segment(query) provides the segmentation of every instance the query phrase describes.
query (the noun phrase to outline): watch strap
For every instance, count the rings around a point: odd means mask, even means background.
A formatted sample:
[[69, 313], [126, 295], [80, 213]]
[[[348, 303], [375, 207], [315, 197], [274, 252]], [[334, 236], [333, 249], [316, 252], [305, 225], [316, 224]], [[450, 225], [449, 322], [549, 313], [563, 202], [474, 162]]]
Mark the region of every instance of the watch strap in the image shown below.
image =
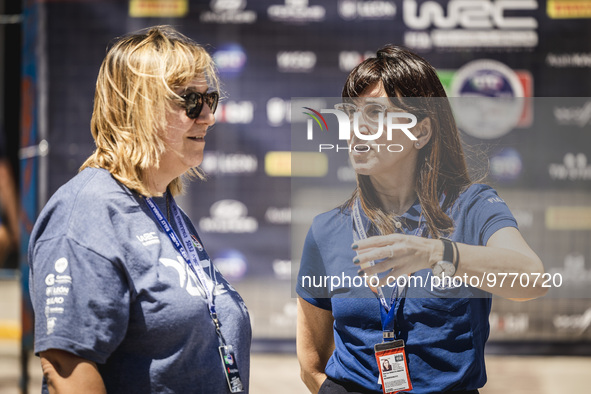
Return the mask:
[[460, 256], [459, 255], [459, 250], [456, 242], [452, 242], [453, 246], [455, 249], [455, 255], [454, 266], [456, 273], [459, 263]]
[[[442, 260], [447, 262], [454, 263], [454, 252], [452, 243], [453, 242], [448, 239], [444, 238], [441, 238], [444, 247], [443, 256]], [[457, 268], [457, 263], [453, 265]]]

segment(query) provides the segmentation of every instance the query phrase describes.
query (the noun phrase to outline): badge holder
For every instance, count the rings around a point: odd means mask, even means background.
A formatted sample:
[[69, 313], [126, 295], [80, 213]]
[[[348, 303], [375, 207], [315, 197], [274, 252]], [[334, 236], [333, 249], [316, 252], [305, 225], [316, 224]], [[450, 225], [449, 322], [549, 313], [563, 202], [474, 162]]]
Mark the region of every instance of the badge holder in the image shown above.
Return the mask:
[[[404, 342], [402, 339], [376, 344], [374, 347], [376, 359], [380, 373], [380, 381], [382, 388], [384, 394], [388, 394], [412, 390], [412, 385], [409, 374], [408, 369], [406, 356], [404, 348]], [[394, 334], [385, 332], [384, 335], [389, 334]]]
[[240, 378], [235, 356], [234, 355], [233, 347], [230, 345], [219, 346], [219, 351], [224, 367], [225, 374], [229, 388], [231, 393], [239, 393], [244, 391], [243, 385]]
[[227, 345], [223, 337], [217, 314], [213, 313], [211, 315], [214, 324], [216, 328], [216, 332], [218, 336], [220, 345], [219, 348], [218, 347], [227, 382], [231, 393], [239, 393], [244, 391], [244, 387], [239, 375], [239, 371], [236, 358], [233, 349], [232, 345]]

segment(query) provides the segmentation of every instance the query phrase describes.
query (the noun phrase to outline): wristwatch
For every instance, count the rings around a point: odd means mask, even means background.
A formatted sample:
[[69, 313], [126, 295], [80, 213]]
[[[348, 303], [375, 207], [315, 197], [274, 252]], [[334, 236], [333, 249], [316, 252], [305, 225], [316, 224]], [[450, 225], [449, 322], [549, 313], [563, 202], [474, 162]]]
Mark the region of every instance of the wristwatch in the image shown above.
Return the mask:
[[456, 272], [457, 268], [458, 258], [454, 264], [454, 259], [453, 244], [449, 239], [441, 238], [442, 243], [443, 241], [444, 249], [443, 256], [442, 260], [435, 263], [432, 267], [432, 271], [434, 276], [438, 276], [443, 278], [443, 276], [452, 277]]

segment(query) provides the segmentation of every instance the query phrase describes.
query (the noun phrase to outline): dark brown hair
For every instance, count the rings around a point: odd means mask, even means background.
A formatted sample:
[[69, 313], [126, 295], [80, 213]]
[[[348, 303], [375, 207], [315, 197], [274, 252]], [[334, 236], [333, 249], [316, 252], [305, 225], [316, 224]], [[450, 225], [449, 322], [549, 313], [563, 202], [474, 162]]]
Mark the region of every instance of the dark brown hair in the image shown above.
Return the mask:
[[[454, 203], [462, 191], [471, 184], [457, 128], [447, 96], [434, 68], [423, 58], [403, 48], [390, 44], [378, 50], [376, 57], [368, 58], [352, 70], [347, 79], [342, 92], [344, 98], [360, 96], [367, 88], [380, 83], [391, 101], [396, 101], [396, 105], [416, 115], [419, 122], [426, 117], [430, 118], [432, 133], [430, 140], [419, 152], [416, 170], [417, 175], [415, 188], [422, 208], [422, 215], [427, 225], [427, 233], [436, 238], [453, 231], [454, 224], [452, 219], [445, 213]], [[344, 204], [350, 208], [358, 195], [363, 210], [381, 235], [395, 232], [392, 214], [384, 211], [369, 176], [357, 174], [357, 187], [350, 200]], [[446, 197], [440, 206], [440, 199], [444, 192]], [[404, 100], [411, 97], [416, 99]]]

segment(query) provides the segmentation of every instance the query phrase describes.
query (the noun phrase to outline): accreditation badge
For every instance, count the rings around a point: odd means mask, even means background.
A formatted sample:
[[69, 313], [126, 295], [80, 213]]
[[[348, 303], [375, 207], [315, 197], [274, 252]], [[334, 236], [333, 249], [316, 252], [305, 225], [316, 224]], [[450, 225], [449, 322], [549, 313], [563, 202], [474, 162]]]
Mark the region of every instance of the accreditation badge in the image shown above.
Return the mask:
[[225, 374], [229, 387], [231, 393], [238, 393], [244, 391], [243, 385], [240, 378], [235, 356], [231, 345], [224, 346], [220, 346], [219, 351], [222, 361], [224, 368]]
[[384, 394], [394, 393], [412, 390], [412, 386], [409, 375], [403, 340], [395, 340], [374, 345], [374, 348], [377, 362], [380, 373], [380, 380]]

